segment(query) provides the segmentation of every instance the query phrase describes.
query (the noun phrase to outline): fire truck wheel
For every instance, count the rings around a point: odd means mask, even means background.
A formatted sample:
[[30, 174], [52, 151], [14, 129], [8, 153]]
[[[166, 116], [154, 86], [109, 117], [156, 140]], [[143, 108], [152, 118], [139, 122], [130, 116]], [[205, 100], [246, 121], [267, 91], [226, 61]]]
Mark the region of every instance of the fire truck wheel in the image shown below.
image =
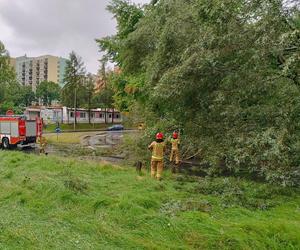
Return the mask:
[[10, 148], [9, 139], [7, 138], [3, 138], [2, 141], [2, 145], [3, 149], [9, 149]]

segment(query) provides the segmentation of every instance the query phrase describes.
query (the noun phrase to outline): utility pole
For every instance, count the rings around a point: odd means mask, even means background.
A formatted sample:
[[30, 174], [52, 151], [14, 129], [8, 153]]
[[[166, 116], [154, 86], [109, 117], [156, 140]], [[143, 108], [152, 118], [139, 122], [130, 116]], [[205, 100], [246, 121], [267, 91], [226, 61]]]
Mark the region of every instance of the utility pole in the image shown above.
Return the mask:
[[74, 90], [75, 94], [74, 92], [74, 132], [76, 129], [76, 111], [77, 97], [77, 89], [75, 86]]

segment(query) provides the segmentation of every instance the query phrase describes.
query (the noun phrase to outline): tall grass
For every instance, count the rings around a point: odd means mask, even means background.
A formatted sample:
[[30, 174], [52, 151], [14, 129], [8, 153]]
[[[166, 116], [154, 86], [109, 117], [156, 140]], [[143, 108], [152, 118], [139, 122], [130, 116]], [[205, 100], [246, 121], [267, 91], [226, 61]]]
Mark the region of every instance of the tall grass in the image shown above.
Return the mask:
[[300, 194], [297, 190], [278, 187], [231, 178], [203, 179], [172, 175], [166, 171], [163, 182], [150, 179], [147, 172], [142, 176], [137, 176], [133, 168], [102, 166], [98, 164], [63, 158], [26, 155], [19, 152], [8, 152], [0, 151], [0, 249], [300, 249]]
[[84, 132], [78, 132], [76, 133], [63, 133], [56, 135], [58, 134], [45, 134], [44, 136], [47, 140], [48, 143], [53, 144], [80, 144], [81, 141], [84, 136], [90, 135], [90, 133]]

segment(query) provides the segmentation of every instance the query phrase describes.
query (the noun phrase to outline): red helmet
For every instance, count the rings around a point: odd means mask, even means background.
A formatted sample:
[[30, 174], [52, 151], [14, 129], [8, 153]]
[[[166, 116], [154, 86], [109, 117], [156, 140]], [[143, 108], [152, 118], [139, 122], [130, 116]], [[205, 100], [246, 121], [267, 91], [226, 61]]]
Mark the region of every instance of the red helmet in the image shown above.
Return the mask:
[[173, 138], [176, 139], [178, 138], [178, 133], [177, 132], [173, 132]]
[[161, 133], [157, 133], [156, 136], [157, 141], [159, 139], [161, 139], [161, 141], [164, 137], [163, 133], [159, 132]]

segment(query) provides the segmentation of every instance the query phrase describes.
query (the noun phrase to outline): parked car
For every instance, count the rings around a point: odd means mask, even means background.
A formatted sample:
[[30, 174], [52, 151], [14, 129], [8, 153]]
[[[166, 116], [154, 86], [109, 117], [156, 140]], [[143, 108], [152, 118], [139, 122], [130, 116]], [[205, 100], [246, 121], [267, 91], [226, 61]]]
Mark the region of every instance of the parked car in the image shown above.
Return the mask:
[[119, 124], [120, 125], [114, 125], [108, 128], [108, 131], [113, 131], [124, 130], [124, 126]]

